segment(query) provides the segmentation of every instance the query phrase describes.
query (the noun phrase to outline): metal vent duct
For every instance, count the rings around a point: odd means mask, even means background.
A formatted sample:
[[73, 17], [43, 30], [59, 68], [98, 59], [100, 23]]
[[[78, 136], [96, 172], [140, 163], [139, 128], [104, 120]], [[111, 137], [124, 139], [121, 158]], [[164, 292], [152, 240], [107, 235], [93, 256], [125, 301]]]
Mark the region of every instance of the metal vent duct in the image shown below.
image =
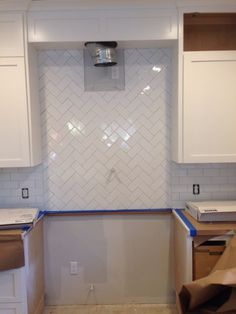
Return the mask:
[[116, 52], [115, 48], [117, 47], [117, 42], [113, 41], [109, 42], [86, 42], [85, 45], [89, 51], [91, 55], [93, 60], [94, 66], [100, 67], [104, 67], [116, 65], [117, 63]]

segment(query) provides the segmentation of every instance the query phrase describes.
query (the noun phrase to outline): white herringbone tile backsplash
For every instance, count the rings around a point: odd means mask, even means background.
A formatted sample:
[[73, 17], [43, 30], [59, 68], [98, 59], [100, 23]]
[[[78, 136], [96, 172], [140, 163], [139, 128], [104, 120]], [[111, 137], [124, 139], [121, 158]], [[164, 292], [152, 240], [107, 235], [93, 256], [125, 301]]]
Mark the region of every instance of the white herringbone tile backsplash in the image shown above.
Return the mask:
[[[43, 209], [63, 210], [72, 209], [103, 209], [136, 208], [182, 207], [187, 199], [216, 199], [236, 198], [236, 164], [219, 164], [179, 165], [170, 162], [170, 127], [171, 49], [127, 49], [125, 53], [125, 71], [126, 79], [124, 91], [110, 92], [84, 92], [82, 50], [76, 51], [63, 50], [59, 51], [39, 51], [40, 96], [43, 144], [43, 164], [34, 168], [0, 169], [0, 206], [37, 206]], [[29, 187], [30, 197], [27, 201], [21, 198], [21, 187]], [[195, 182], [200, 184], [201, 194], [197, 196], [192, 196], [192, 186]]]
[[170, 174], [169, 153], [170, 142], [168, 129], [170, 106], [170, 51], [163, 49], [127, 49], [125, 53], [125, 73], [126, 79], [124, 91], [106, 92], [85, 92], [83, 77], [83, 57], [82, 50], [76, 51], [43, 51], [39, 53], [40, 84], [42, 111], [44, 166], [44, 183], [46, 208], [51, 209], [104, 209], [168, 207], [170, 198]]

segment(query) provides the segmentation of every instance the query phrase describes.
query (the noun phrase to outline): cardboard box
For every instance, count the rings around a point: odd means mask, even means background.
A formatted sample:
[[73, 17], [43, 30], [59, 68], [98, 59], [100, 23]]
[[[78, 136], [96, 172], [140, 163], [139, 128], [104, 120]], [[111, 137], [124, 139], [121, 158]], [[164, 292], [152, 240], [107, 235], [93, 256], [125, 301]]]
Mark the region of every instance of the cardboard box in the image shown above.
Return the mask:
[[24, 254], [23, 241], [19, 239], [9, 238], [2, 239], [4, 238], [0, 239], [0, 271], [3, 271], [21, 267], [25, 265]]
[[215, 266], [219, 259], [223, 253], [226, 247], [226, 245], [225, 241], [207, 241], [203, 244], [199, 246], [198, 246], [193, 249], [193, 279], [196, 280], [205, 277], [210, 274], [210, 273]]
[[219, 259], [217, 263], [209, 275], [205, 277], [192, 282], [183, 286], [178, 296], [181, 309], [183, 314], [196, 314], [229, 313], [236, 313], [236, 236], [234, 236], [226, 248], [223, 255]]

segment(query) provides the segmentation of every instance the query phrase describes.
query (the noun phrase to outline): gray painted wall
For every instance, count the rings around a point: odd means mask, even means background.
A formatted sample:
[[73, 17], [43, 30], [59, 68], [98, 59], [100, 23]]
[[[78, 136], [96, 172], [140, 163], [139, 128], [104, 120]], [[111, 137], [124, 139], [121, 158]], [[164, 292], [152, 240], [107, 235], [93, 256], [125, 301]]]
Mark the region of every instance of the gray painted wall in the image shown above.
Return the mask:
[[[173, 259], [172, 231], [172, 220], [170, 214], [156, 215], [144, 215], [125, 215], [65, 217], [48, 217], [45, 221], [45, 262], [46, 298], [47, 304], [102, 304], [137, 303], [174, 303], [172, 263]], [[78, 275], [70, 275], [70, 261], [77, 261], [79, 266]], [[90, 284], [94, 284], [94, 291], [89, 290]]]

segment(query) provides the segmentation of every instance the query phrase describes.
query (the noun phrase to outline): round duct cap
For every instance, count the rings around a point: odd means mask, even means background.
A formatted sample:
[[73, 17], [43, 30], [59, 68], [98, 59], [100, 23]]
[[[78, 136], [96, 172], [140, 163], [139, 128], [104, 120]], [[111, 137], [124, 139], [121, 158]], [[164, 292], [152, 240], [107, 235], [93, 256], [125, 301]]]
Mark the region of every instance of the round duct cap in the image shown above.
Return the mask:
[[89, 50], [92, 57], [93, 58], [94, 66], [101, 67], [112, 66], [117, 64], [116, 53], [115, 47], [116, 48], [118, 43], [114, 42], [86, 42], [85, 45], [88, 49]]

